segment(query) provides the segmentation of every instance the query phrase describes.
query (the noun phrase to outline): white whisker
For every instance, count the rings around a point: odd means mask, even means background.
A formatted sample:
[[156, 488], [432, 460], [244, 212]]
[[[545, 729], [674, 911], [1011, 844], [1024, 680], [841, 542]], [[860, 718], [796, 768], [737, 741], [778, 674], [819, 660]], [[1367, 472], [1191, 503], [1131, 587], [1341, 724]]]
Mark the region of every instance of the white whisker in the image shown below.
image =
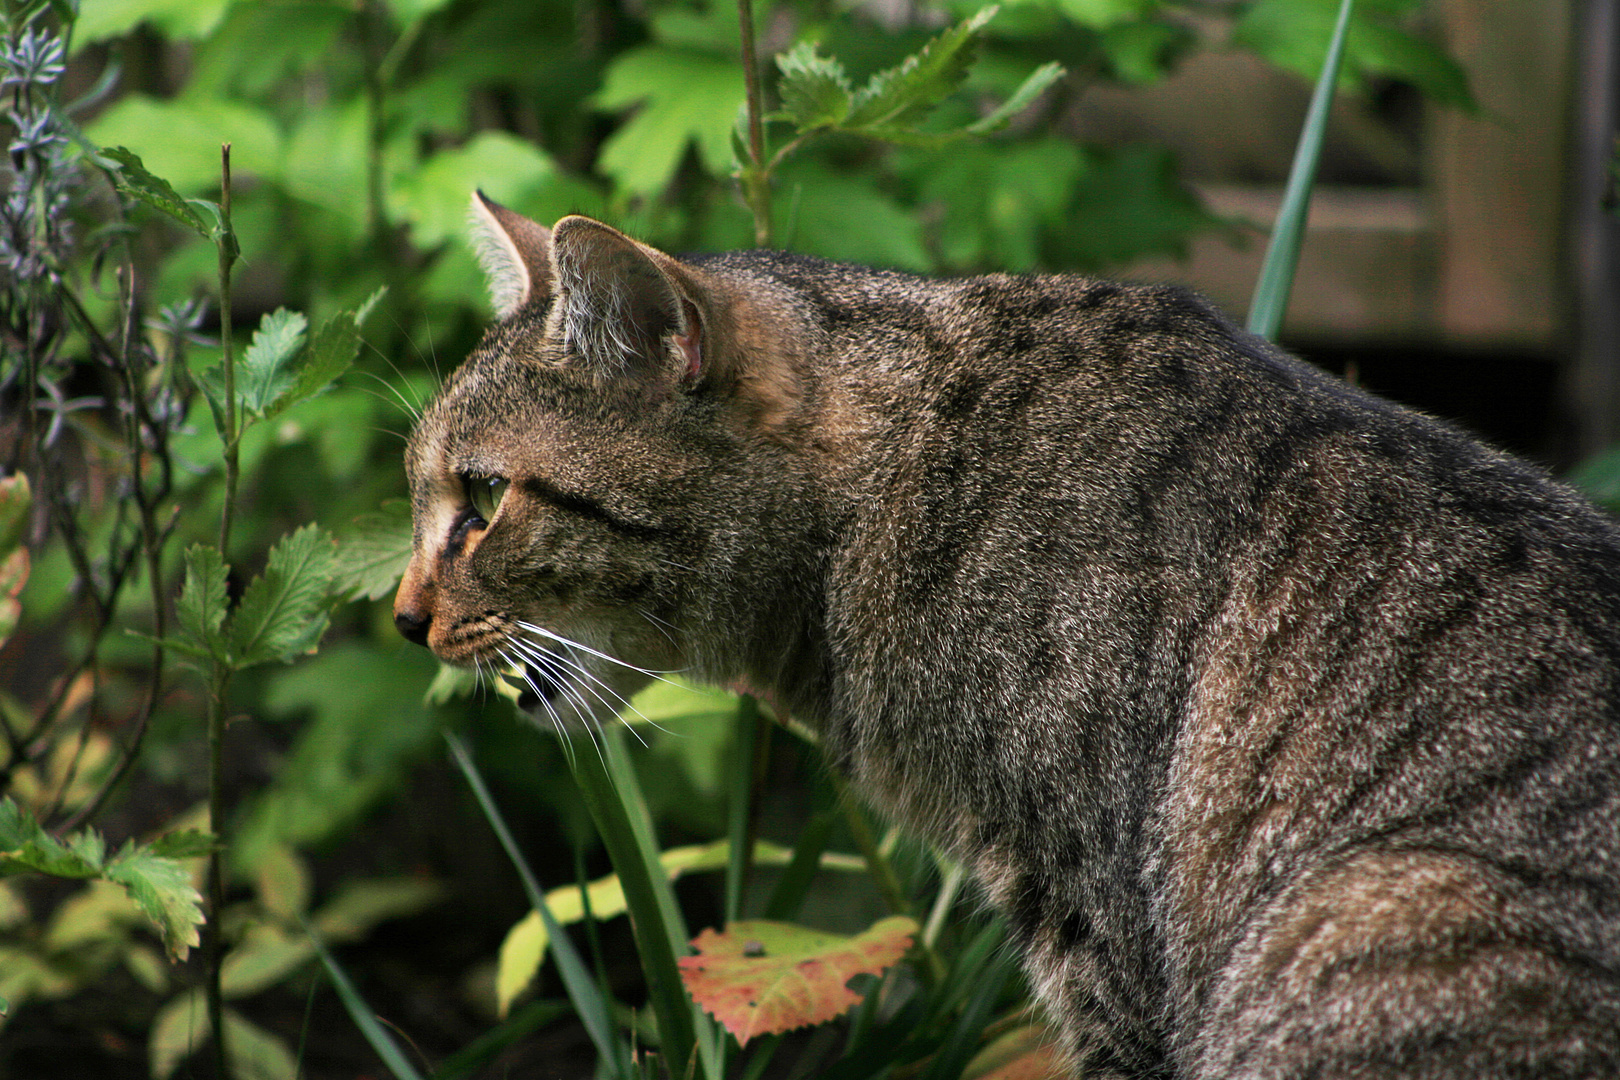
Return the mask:
[[576, 649], [600, 659], [646, 676], [675, 685], [672, 680], [664, 677], [668, 674], [678, 674], [674, 671], [662, 673], [635, 665], [553, 632], [537, 625], [522, 621], [517, 621], [516, 625], [526, 631], [562, 645], [570, 649]]
[[[591, 710], [581, 691], [588, 693], [617, 716], [627, 709], [655, 728], [665, 730], [640, 712], [630, 700], [576, 659], [554, 652], [535, 643], [512, 637], [508, 643], [555, 680], [560, 690], [565, 693], [572, 689], [571, 699], [579, 706], [582, 714], [588, 715]], [[645, 746], [645, 740], [626, 722], [627, 726]], [[571, 679], [566, 668], [577, 674], [577, 678]]]

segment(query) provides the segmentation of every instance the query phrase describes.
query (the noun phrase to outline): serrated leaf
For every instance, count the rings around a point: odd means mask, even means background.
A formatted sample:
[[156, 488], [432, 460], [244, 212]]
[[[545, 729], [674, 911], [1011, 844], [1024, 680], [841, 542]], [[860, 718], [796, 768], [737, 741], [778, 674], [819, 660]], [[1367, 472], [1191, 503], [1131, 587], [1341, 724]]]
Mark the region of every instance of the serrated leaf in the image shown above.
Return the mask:
[[228, 658], [227, 645], [223, 630], [228, 601], [226, 584], [228, 570], [217, 550], [206, 545], [195, 545], [187, 550], [185, 557], [185, 580], [176, 606], [177, 622], [183, 635], [198, 655], [224, 662]]
[[695, 144], [708, 170], [722, 175], [732, 168], [731, 133], [745, 93], [740, 69], [734, 60], [703, 52], [652, 45], [626, 51], [609, 64], [602, 89], [589, 101], [595, 108], [617, 111], [639, 105], [638, 111], [603, 144], [597, 167], [613, 179], [620, 191], [630, 194], [649, 194], [665, 188], [689, 145]]
[[848, 117], [853, 101], [853, 91], [842, 66], [836, 59], [819, 56], [814, 43], [806, 42], [779, 56], [776, 61], [781, 73], [778, 91], [784, 110], [801, 131], [840, 124]]
[[104, 863], [104, 845], [97, 835], [88, 831], [72, 836], [64, 843], [43, 830], [32, 815], [10, 799], [0, 799], [0, 874], [33, 871], [73, 879], [91, 878], [101, 875]]
[[308, 323], [303, 314], [282, 308], [264, 316], [249, 345], [237, 363], [235, 379], [238, 403], [244, 409], [260, 417], [268, 416], [293, 387], [295, 379], [293, 362], [304, 345]]
[[340, 312], [327, 321], [311, 338], [308, 346], [292, 366], [291, 387], [273, 405], [266, 415], [273, 415], [323, 392], [350, 367], [358, 353], [360, 338], [356, 314], [349, 312]]
[[376, 600], [393, 593], [411, 556], [412, 546], [409, 504], [403, 500], [389, 500], [378, 513], [363, 516], [340, 534], [333, 566], [333, 592], [352, 599]]
[[326, 629], [328, 619], [325, 609], [330, 599], [333, 552], [332, 540], [318, 527], [310, 524], [283, 538], [271, 551], [264, 572], [249, 584], [230, 626], [231, 654], [234, 666], [241, 667], [272, 661], [287, 661], [312, 650]]
[[101, 149], [100, 156], [116, 163], [118, 167], [109, 170], [115, 186], [120, 191], [166, 214], [192, 229], [205, 238], [210, 237], [210, 227], [190, 201], [181, 197], [167, 181], [147, 171], [140, 157], [122, 146]]
[[198, 928], [204, 920], [201, 895], [192, 884], [189, 868], [177, 860], [156, 855], [144, 847], [129, 844], [106, 868], [106, 879], [122, 885], [157, 927], [170, 957], [177, 962], [184, 960], [191, 948], [199, 943]]
[[913, 125], [961, 86], [974, 59], [979, 31], [995, 15], [997, 8], [992, 6], [939, 35], [896, 67], [877, 73], [855, 95], [843, 127], [856, 132], [872, 127], [893, 131]]
[[693, 999], [731, 1032], [741, 1046], [759, 1035], [775, 1034], [829, 1021], [845, 1013], [862, 999], [846, 986], [856, 974], [879, 974], [904, 956], [918, 930], [917, 922], [904, 916], [891, 916], [853, 937], [829, 934], [786, 923], [756, 920], [733, 923], [723, 933], [705, 929], [692, 943], [699, 955], [680, 958], [681, 977]]
[[984, 134], [1000, 130], [1016, 115], [1031, 104], [1045, 89], [1066, 75], [1066, 70], [1061, 64], [1050, 62], [1039, 67], [1027, 77], [1009, 98], [989, 114], [967, 127], [966, 131], [973, 134]]

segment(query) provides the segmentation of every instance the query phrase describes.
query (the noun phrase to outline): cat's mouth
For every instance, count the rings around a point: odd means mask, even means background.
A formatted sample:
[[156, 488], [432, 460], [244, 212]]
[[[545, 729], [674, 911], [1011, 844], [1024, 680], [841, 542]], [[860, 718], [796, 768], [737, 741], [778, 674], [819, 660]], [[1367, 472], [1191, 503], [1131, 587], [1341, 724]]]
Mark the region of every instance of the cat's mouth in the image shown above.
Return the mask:
[[563, 692], [563, 687], [553, 678], [532, 664], [525, 663], [521, 674], [509, 673], [502, 677], [519, 692], [516, 706], [525, 712], [532, 713], [539, 709], [554, 706]]

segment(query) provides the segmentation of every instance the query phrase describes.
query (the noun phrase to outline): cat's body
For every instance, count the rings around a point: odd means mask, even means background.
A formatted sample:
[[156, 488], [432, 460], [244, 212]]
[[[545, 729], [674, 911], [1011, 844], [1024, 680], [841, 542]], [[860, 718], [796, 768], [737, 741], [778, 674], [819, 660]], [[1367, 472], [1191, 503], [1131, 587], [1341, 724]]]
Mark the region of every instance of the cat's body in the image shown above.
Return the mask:
[[[417, 548], [396, 608], [401, 629], [456, 663], [528, 662], [541, 712], [600, 713], [641, 677], [519, 627], [536, 626], [640, 665], [758, 686], [821, 734], [832, 762], [881, 808], [943, 844], [972, 869], [1011, 924], [1031, 976], [1082, 1076], [1620, 1076], [1620, 530], [1560, 485], [1442, 425], [1347, 388], [1240, 332], [1185, 294], [1060, 277], [936, 281], [756, 252], [676, 262], [583, 218], [547, 230], [481, 203], [502, 321], [439, 396], [411, 441]], [[498, 513], [471, 509], [485, 478], [511, 481]]]

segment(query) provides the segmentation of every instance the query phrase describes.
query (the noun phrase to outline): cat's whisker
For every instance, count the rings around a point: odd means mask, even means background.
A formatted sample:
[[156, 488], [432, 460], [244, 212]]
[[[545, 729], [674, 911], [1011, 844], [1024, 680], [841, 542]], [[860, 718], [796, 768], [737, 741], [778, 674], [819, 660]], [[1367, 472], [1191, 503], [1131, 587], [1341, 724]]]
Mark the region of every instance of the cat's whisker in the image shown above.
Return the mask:
[[[517, 677], [521, 679], [535, 695], [539, 708], [543, 709], [557, 736], [563, 743], [571, 768], [574, 763], [572, 747], [572, 733], [543, 688], [536, 684], [520, 651], [516, 657], [503, 648], [497, 652], [507, 664], [518, 673]], [[562, 683], [553, 681], [555, 688], [566, 695], [566, 689]], [[595, 745], [595, 733], [587, 722], [587, 732]], [[567, 698], [578, 707], [581, 703], [571, 696]], [[581, 716], [588, 716], [587, 710], [581, 709]], [[599, 756], [602, 749], [597, 746]], [[516, 643], [509, 641], [509, 645]]]
[[[361, 370], [353, 373], [373, 380], [381, 385], [387, 394], [370, 387], [349, 385], [403, 412], [412, 419], [413, 423], [421, 422], [423, 405], [419, 402], [413, 403], [398, 386], [374, 372]], [[394, 370], [403, 377], [396, 365]]]
[[[581, 709], [582, 714], [588, 715], [590, 710], [580, 691], [588, 692], [618, 717], [626, 710], [633, 712], [644, 722], [662, 731], [662, 727], [643, 714], [630, 700], [576, 659], [554, 652], [535, 643], [515, 638], [508, 642], [542, 668], [545, 675], [558, 677], [556, 681], [560, 691], [568, 693], [570, 689], [567, 667], [579, 676], [571, 698]], [[645, 747], [646, 742], [628, 721], [623, 721]]]
[[672, 646], [677, 644], [674, 635], [675, 627], [670, 623], [640, 608], [635, 608], [636, 613], [646, 620], [657, 629]]
[[675, 685], [666, 675], [679, 674], [675, 671], [659, 672], [630, 663], [553, 632], [537, 625], [519, 620], [516, 625], [527, 632], [534, 634], [572, 649], [576, 649], [602, 660], [655, 679]]

